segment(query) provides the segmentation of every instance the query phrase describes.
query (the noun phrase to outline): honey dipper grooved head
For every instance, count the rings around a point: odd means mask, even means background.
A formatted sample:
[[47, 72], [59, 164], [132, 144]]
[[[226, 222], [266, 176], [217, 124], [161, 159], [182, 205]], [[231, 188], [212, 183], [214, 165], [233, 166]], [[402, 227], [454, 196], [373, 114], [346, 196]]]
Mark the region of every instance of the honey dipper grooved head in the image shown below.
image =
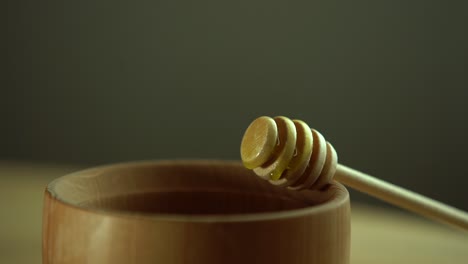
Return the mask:
[[294, 120], [281, 116], [273, 118], [262, 116], [253, 121], [247, 129], [242, 140], [241, 147], [241, 156], [244, 166], [249, 169], [253, 169], [256, 174], [276, 185], [287, 186], [294, 189], [316, 188], [320, 188], [329, 183], [332, 179], [337, 167], [337, 155], [332, 145], [328, 143], [318, 131], [311, 129], [305, 122], [298, 120]]

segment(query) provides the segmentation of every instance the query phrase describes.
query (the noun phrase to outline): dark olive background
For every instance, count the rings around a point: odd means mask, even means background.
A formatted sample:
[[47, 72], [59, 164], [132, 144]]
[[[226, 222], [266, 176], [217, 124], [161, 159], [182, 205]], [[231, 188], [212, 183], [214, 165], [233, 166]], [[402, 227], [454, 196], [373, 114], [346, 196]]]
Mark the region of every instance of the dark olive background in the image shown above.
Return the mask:
[[[239, 159], [239, 146], [244, 130], [253, 119], [261, 115], [281, 115], [302, 119], [321, 132], [336, 148], [342, 163], [421, 193], [467, 210], [468, 110], [468, 1], [276, 1], [257, 0], [223, 1], [35, 1], [19, 0], [2, 2], [2, 70], [0, 103], [0, 159], [92, 165], [142, 159], [200, 158]], [[353, 192], [353, 199], [375, 201]]]

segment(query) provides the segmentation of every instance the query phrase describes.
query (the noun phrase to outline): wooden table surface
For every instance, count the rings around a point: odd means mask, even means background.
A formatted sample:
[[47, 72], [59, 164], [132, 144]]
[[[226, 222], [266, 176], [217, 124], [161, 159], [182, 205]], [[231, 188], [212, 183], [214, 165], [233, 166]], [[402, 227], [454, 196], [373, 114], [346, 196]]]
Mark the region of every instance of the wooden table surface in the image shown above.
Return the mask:
[[[355, 264], [416, 263], [468, 264], [468, 232], [456, 230], [424, 220], [418, 217], [404, 214], [392, 210], [366, 206], [352, 202], [352, 238], [351, 263]], [[50, 165], [0, 161], [0, 213], [0, 263], [10, 264], [35, 263], [41, 263], [41, 229], [42, 199], [44, 188], [50, 180], [81, 168], [76, 166]]]

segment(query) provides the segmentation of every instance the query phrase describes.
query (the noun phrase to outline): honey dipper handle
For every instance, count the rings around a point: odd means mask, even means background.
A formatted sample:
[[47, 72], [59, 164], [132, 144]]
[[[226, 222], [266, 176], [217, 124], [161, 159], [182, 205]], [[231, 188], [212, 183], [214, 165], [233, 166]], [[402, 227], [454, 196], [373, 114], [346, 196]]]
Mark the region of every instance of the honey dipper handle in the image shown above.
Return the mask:
[[334, 179], [352, 188], [365, 193], [402, 208], [406, 209], [435, 220], [456, 226], [468, 231], [468, 213], [423, 196], [405, 189], [378, 179], [366, 174], [340, 164], [338, 164]]

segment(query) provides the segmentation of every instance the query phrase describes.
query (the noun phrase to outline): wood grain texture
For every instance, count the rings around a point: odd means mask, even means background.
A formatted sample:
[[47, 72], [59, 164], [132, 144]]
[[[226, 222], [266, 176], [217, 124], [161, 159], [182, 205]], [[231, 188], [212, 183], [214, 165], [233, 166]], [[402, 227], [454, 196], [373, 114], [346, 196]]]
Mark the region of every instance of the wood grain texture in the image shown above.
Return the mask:
[[[353, 200], [352, 204], [351, 239], [351, 264], [391, 264], [395, 263], [432, 264], [448, 263], [455, 264], [465, 264], [468, 257], [468, 236], [453, 229], [427, 221], [415, 215], [410, 215], [403, 212], [388, 208], [381, 208], [373, 206], [365, 206]], [[41, 263], [41, 223], [44, 187], [52, 180], [81, 168], [77, 166], [24, 162], [16, 162], [0, 161], [0, 193], [4, 199], [0, 199], [1, 216], [0, 235], [0, 263], [13, 263], [22, 264]]]
[[[293, 191], [274, 186], [260, 179], [237, 162], [211, 161], [172, 161], [131, 163], [97, 168], [71, 174], [50, 183], [44, 195], [43, 232], [43, 263], [241, 263], [349, 263], [350, 245], [350, 217], [349, 196], [345, 188], [336, 182], [324, 191]], [[175, 208], [167, 204], [174, 204]]]

